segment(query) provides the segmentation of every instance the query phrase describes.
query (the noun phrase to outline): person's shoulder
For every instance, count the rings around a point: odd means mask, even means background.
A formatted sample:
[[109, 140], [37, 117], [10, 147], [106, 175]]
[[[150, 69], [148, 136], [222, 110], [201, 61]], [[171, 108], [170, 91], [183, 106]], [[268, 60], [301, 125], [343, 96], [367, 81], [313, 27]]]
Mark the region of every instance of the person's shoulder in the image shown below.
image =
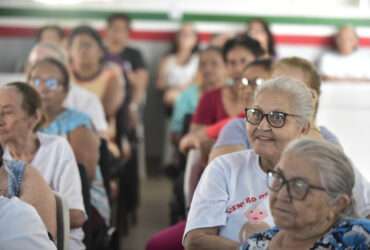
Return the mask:
[[248, 149], [240, 151], [239, 151], [226, 154], [220, 156], [214, 159], [211, 163], [212, 163], [221, 167], [222, 168], [230, 168], [234, 170], [239, 169], [244, 169], [247, 167], [251, 167], [257, 162], [258, 158], [258, 157], [254, 150]]
[[213, 98], [221, 96], [221, 94], [223, 87], [217, 87], [219, 88], [212, 89], [207, 91], [202, 94], [202, 98]]
[[22, 215], [29, 214], [36, 215], [36, 212], [33, 207], [22, 201], [17, 197], [8, 198], [3, 196], [0, 196], [0, 217], [4, 218], [8, 217], [9, 218], [17, 218], [17, 221]]
[[69, 145], [68, 141], [63, 137], [58, 135], [46, 134], [47, 133], [38, 132], [37, 135], [40, 142], [40, 147], [51, 149], [53, 147], [64, 147]]

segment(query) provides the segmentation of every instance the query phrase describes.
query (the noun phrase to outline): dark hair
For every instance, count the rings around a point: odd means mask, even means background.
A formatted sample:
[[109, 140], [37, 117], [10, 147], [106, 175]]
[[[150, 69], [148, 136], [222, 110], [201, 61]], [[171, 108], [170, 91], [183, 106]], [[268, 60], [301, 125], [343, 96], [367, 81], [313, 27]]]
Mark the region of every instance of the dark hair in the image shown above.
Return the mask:
[[60, 26], [56, 25], [47, 25], [43, 26], [38, 30], [36, 34], [36, 39], [38, 43], [39, 41], [40, 43], [43, 32], [44, 32], [48, 30], [52, 30], [56, 31], [61, 40], [62, 39], [63, 39], [65, 35], [64, 31]]
[[103, 52], [104, 54], [105, 50], [105, 47], [101, 37], [99, 33], [93, 28], [89, 26], [85, 25], [81, 25], [73, 29], [69, 35], [68, 40], [68, 46], [71, 46], [76, 36], [83, 34], [87, 35], [94, 39], [96, 43], [97, 43], [99, 47]]
[[54, 58], [47, 58], [40, 60], [33, 64], [28, 74], [28, 79], [30, 79], [31, 75], [35, 68], [43, 64], [50, 64], [57, 67], [63, 77], [62, 85], [65, 91], [68, 92], [70, 85], [70, 78], [69, 73], [66, 67], [63, 63], [58, 60]]
[[[41, 110], [42, 106], [42, 100], [40, 96], [36, 90], [28, 84], [24, 82], [13, 82], [6, 84], [6, 86], [15, 88], [18, 93], [21, 94], [22, 98], [22, 108], [27, 114], [31, 116], [35, 116], [36, 115], [38, 110]], [[42, 117], [41, 121], [37, 124], [34, 130], [35, 131], [36, 131], [42, 126], [45, 121], [45, 116], [42, 116]]]
[[250, 63], [245, 67], [244, 71], [252, 67], [261, 67], [265, 70], [269, 72], [273, 71], [272, 70], [273, 64], [273, 60], [271, 59], [258, 59]]
[[[183, 26], [191, 23], [183, 23], [181, 27], [175, 34], [175, 36], [172, 42], [171, 48], [170, 50], [170, 54], [174, 54], [178, 52], [179, 47], [178, 42], [178, 37], [180, 33]], [[197, 38], [197, 40], [193, 48], [192, 49], [192, 54], [198, 52], [199, 48], [199, 38], [198, 34], [197, 34], [194, 29], [194, 32]]]
[[249, 51], [257, 58], [259, 58], [264, 52], [260, 44], [254, 39], [247, 35], [238, 35], [237, 37], [227, 40], [223, 48], [223, 56], [225, 63], [227, 60], [227, 54], [233, 49], [237, 47], [241, 47]]
[[130, 28], [131, 22], [130, 18], [127, 14], [123, 13], [114, 13], [109, 16], [108, 15], [107, 22], [108, 26], [110, 26], [114, 21], [119, 20], [123, 21], [127, 23], [129, 28]]
[[276, 55], [275, 41], [272, 33], [269, 27], [269, 25], [266, 20], [265, 20], [261, 18], [253, 18], [247, 23], [249, 24], [253, 22], [257, 22], [261, 24], [263, 28], [267, 35], [268, 39], [268, 53], [271, 57], [275, 57]]

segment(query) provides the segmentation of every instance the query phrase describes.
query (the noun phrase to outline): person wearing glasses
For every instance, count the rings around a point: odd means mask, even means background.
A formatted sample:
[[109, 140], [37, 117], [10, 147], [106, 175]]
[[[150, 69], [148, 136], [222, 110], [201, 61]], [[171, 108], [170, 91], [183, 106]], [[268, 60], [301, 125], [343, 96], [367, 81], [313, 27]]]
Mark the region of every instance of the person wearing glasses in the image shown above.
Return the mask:
[[309, 89], [301, 82], [284, 77], [267, 80], [256, 88], [253, 104], [248, 107], [245, 112], [247, 122], [248, 136], [253, 149], [223, 155], [217, 158], [208, 165], [202, 176], [194, 194], [190, 207], [185, 232], [183, 238], [183, 244], [186, 250], [199, 249], [237, 249], [241, 243], [239, 237], [242, 226], [247, 222], [250, 209], [256, 207], [266, 212], [266, 216], [258, 223], [264, 223], [271, 227], [274, 223], [269, 210], [268, 191], [265, 179], [268, 170], [272, 170], [278, 161], [285, 146], [291, 141], [309, 132], [310, 124], [310, 118], [313, 112], [312, 98]]
[[[287, 76], [304, 82], [311, 91], [313, 97], [314, 109], [310, 130], [310, 134], [318, 138], [322, 138], [335, 144], [340, 145], [338, 138], [327, 128], [323, 126], [316, 126], [316, 118], [319, 105], [319, 98], [321, 91], [321, 82], [319, 74], [311, 63], [303, 58], [295, 57], [288, 57], [280, 60], [275, 63], [272, 68], [272, 77]], [[234, 152], [250, 148], [251, 146], [249, 142], [245, 125], [245, 121], [241, 118], [237, 118], [227, 123], [221, 131], [210, 153], [210, 160], [226, 153]]]
[[254, 235], [245, 241], [240, 248], [241, 250], [264, 249], [274, 250], [283, 249], [370, 249], [370, 220], [364, 219], [355, 219], [356, 215], [354, 207], [353, 190], [355, 179], [355, 174], [351, 163], [342, 150], [330, 143], [306, 138], [296, 140], [287, 146], [275, 168], [267, 172], [267, 185], [270, 191], [270, 209], [276, 226], [266, 231]]

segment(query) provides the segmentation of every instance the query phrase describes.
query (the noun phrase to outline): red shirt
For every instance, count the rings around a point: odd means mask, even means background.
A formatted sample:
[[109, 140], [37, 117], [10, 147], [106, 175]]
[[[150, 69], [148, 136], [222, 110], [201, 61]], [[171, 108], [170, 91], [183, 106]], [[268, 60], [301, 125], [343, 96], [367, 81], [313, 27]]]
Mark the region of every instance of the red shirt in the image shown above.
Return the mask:
[[212, 125], [208, 126], [207, 126], [206, 130], [207, 136], [208, 138], [216, 140], [223, 127], [230, 121], [236, 118], [237, 117], [241, 118], [244, 117], [244, 113], [242, 113], [235, 117], [229, 117], [218, 122]]
[[204, 93], [201, 97], [195, 112], [192, 118], [192, 123], [203, 125], [210, 125], [215, 123], [225, 118], [229, 117], [224, 108], [222, 97], [222, 87]]

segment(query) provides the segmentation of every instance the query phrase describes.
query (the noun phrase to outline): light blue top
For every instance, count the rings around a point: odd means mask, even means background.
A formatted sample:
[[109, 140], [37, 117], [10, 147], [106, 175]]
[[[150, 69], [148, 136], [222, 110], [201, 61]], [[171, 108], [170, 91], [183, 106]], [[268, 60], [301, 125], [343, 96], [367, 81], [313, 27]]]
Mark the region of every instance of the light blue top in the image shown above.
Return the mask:
[[25, 170], [25, 164], [23, 161], [15, 160], [4, 160], [4, 165], [3, 165], [8, 175], [8, 190], [7, 195], [9, 198], [14, 196], [19, 197], [20, 195], [21, 188]]
[[195, 84], [191, 84], [185, 91], [180, 94], [176, 100], [173, 113], [171, 118], [170, 131], [174, 133], [182, 133], [183, 131], [184, 120], [186, 115], [189, 114], [193, 114], [195, 110], [198, 103], [199, 97], [199, 87]]
[[[221, 131], [213, 148], [224, 146], [235, 145], [244, 145], [246, 149], [250, 149], [251, 147], [248, 137], [246, 129], [246, 124], [244, 118], [235, 118], [228, 122]], [[340, 145], [338, 138], [330, 131], [325, 127], [321, 126], [319, 128], [321, 136], [327, 141], [337, 145]]]
[[50, 123], [48, 127], [44, 128], [41, 128], [40, 131], [44, 133], [65, 136], [72, 132], [74, 130], [79, 127], [83, 127], [92, 128], [92, 123], [89, 117], [85, 114], [78, 111], [72, 109], [66, 108], [65, 111], [58, 115], [55, 120]]

